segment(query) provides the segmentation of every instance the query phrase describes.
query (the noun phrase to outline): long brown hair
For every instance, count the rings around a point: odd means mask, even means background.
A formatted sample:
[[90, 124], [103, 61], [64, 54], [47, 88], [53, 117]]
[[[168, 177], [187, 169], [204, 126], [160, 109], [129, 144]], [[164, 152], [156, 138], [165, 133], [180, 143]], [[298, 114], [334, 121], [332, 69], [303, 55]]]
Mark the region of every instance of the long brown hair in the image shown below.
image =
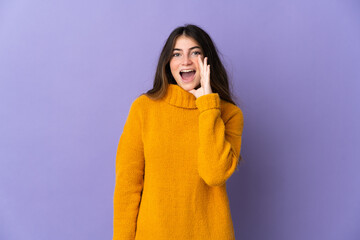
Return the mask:
[[203, 51], [204, 57], [208, 57], [208, 63], [211, 67], [210, 81], [212, 91], [219, 94], [220, 98], [233, 104], [237, 105], [233, 99], [237, 99], [232, 94], [229, 87], [228, 75], [219, 57], [217, 48], [208, 34], [204, 30], [197, 26], [192, 24], [186, 24], [186, 25], [178, 27], [171, 32], [161, 52], [158, 62], [152, 89], [148, 90], [145, 94], [152, 99], [160, 99], [166, 92], [167, 87], [169, 83], [177, 84], [170, 70], [170, 62], [176, 40], [181, 34], [192, 38], [199, 44]]
[[[193, 38], [200, 46], [203, 51], [204, 57], [208, 57], [208, 64], [210, 64], [211, 68], [210, 80], [212, 92], [219, 94], [220, 98], [237, 106], [237, 105], [233, 99], [237, 99], [230, 90], [229, 86], [228, 75], [218, 55], [218, 50], [210, 37], [204, 30], [197, 26], [192, 24], [186, 24], [183, 26], [177, 27], [171, 32], [164, 45], [159, 58], [152, 89], [148, 90], [145, 94], [150, 98], [156, 100], [161, 98], [165, 95], [167, 88], [170, 83], [177, 84], [170, 70], [170, 62], [175, 44], [177, 38], [182, 35]], [[242, 160], [242, 156], [240, 155], [240, 160]]]

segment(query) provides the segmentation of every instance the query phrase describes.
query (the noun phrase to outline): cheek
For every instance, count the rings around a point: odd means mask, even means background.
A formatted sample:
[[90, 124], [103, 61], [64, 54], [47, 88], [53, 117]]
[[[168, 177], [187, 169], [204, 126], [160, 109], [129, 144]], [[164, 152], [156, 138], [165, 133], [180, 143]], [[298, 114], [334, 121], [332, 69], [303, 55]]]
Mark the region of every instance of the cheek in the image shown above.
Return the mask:
[[176, 62], [174, 61], [170, 61], [170, 69], [172, 73], [176, 72], [177, 66]]

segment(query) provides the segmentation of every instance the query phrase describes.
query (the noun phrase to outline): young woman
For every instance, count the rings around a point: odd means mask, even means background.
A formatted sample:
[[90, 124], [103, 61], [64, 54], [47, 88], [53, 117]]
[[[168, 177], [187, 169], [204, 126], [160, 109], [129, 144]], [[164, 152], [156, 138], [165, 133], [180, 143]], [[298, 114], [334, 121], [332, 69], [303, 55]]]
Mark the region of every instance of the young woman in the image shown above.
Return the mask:
[[152, 89], [136, 98], [132, 103], [118, 146], [116, 160], [116, 178], [114, 196], [113, 240], [168, 240], [172, 239], [181, 240], [203, 239], [210, 240], [231, 240], [235, 239], [233, 226], [226, 189], [226, 181], [234, 173], [240, 160], [240, 154], [243, 124], [243, 115], [241, 110], [233, 101], [230, 94], [227, 74], [218, 56], [217, 51], [208, 33], [193, 24], [177, 28], [170, 34], [161, 52]]

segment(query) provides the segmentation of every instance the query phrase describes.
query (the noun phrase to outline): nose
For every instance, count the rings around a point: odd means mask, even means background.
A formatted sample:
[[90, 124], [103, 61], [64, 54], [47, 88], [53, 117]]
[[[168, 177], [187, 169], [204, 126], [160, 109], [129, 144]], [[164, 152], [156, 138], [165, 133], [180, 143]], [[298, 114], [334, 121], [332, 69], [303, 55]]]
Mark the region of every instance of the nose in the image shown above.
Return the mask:
[[186, 55], [185, 55], [182, 62], [183, 65], [188, 65], [192, 64], [192, 62], [190, 58]]

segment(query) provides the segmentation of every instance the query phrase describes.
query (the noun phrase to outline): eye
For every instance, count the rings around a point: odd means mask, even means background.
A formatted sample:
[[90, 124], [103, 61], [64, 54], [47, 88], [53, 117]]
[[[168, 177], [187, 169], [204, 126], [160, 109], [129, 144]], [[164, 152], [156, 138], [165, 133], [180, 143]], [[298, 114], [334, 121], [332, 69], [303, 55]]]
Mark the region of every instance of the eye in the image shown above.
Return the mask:
[[198, 51], [194, 51], [193, 54], [196, 55], [200, 55], [202, 53]]
[[180, 54], [179, 53], [175, 53], [171, 56], [176, 57], [178, 57]]

